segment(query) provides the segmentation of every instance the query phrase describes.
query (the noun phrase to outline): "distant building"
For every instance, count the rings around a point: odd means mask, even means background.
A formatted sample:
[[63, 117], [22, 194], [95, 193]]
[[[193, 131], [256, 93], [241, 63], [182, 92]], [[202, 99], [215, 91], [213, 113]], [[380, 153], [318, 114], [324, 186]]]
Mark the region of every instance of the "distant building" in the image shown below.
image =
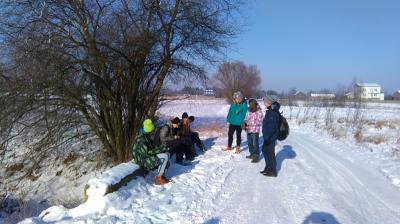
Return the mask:
[[214, 90], [212, 89], [207, 89], [204, 91], [204, 95], [207, 96], [214, 96], [215, 94]]
[[400, 100], [400, 90], [396, 91], [393, 95], [393, 99], [396, 100]]
[[311, 99], [315, 99], [313, 100], [317, 99], [319, 100], [322, 99], [331, 99], [335, 98], [335, 94], [329, 94], [315, 93], [311, 93], [310, 95]]
[[306, 94], [302, 93], [304, 92], [298, 91], [293, 95], [293, 98], [296, 100], [306, 100], [307, 98]]
[[373, 83], [356, 83], [354, 86], [354, 97], [359, 99], [374, 100], [384, 100], [384, 93], [381, 93], [381, 87], [379, 84]]
[[354, 93], [352, 92], [347, 92], [349, 93], [345, 93], [344, 96], [348, 99], [354, 99]]

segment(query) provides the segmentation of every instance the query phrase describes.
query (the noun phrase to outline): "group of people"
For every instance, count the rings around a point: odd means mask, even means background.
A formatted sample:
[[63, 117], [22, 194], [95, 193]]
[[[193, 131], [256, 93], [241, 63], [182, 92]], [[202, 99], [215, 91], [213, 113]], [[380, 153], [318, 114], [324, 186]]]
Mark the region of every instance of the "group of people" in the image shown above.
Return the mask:
[[280, 125], [280, 105], [276, 96], [272, 95], [266, 95], [263, 99], [266, 109], [265, 116], [263, 116], [263, 112], [255, 99], [250, 99], [247, 106], [247, 102], [242, 96], [241, 92], [235, 92], [233, 95], [233, 101], [230, 106], [226, 121], [229, 123], [228, 136], [228, 146], [223, 150], [228, 151], [233, 150], [232, 146], [234, 133], [236, 132], [236, 153], [241, 153], [241, 133], [244, 129], [247, 133], [247, 141], [250, 154], [245, 157], [252, 160], [250, 161], [254, 163], [259, 161], [260, 152], [259, 147], [259, 136], [260, 130], [262, 127], [263, 141], [262, 151], [265, 161], [265, 168], [260, 173], [266, 176], [277, 176], [275, 150], [275, 146], [278, 136], [278, 132]]
[[[195, 145], [204, 152], [206, 149], [198, 134], [191, 129], [190, 124], [194, 121], [194, 117], [184, 112], [180, 118], [176, 117], [165, 124], [154, 132], [154, 124], [149, 118], [144, 121], [143, 126], [133, 141], [132, 152], [133, 160], [144, 169], [148, 171], [157, 169], [157, 173], [154, 180], [156, 185], [162, 185], [170, 182], [164, 175], [169, 165], [170, 157], [175, 154], [177, 164], [184, 165], [184, 158], [187, 160], [193, 160], [197, 156]], [[262, 130], [263, 140], [262, 152], [265, 160], [265, 168], [260, 173], [266, 176], [277, 176], [275, 150], [275, 146], [278, 136], [278, 132], [280, 124], [280, 105], [276, 96], [267, 95], [263, 98], [264, 104], [267, 109], [264, 116], [260, 106], [255, 99], [249, 99], [248, 105], [240, 91], [233, 94], [233, 102], [230, 106], [227, 118], [229, 124], [228, 135], [228, 146], [223, 151], [230, 151], [235, 149], [232, 146], [234, 133], [236, 132], [236, 142], [235, 153], [241, 153], [241, 133], [244, 129], [247, 133], [248, 146], [250, 154], [246, 156], [253, 163], [258, 163], [260, 154], [259, 143], [259, 137], [260, 129]]]
[[202, 141], [200, 140], [198, 132], [194, 132], [189, 125], [195, 120], [194, 116], [189, 116], [185, 111], [181, 118], [177, 117], [167, 122], [161, 127], [154, 131], [154, 125], [151, 119], [146, 119], [143, 124], [143, 128], [140, 129], [133, 142], [132, 151], [133, 160], [144, 169], [147, 171], [157, 169], [157, 173], [154, 180], [156, 185], [162, 185], [167, 183], [170, 181], [164, 175], [169, 165], [170, 157], [175, 154], [176, 156], [176, 163], [179, 164], [184, 165], [184, 156], [186, 160], [194, 160], [197, 155], [195, 148], [196, 144], [203, 153], [206, 149]]

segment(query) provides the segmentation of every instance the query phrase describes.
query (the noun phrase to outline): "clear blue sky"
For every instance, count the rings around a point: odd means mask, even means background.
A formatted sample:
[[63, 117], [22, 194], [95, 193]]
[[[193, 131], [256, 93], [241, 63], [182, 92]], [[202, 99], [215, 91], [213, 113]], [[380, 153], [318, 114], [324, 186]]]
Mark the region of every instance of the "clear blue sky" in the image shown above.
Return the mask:
[[245, 18], [245, 31], [235, 40], [235, 44], [228, 53], [229, 60], [241, 60], [248, 64], [255, 64], [261, 72], [263, 81], [262, 85], [263, 89], [286, 90], [291, 87], [304, 91], [326, 88], [333, 89], [339, 84], [349, 85], [354, 78], [366, 82], [373, 82], [381, 84], [382, 88], [392, 94], [395, 90], [400, 89], [400, 0], [248, 0], [249, 4], [242, 13]]

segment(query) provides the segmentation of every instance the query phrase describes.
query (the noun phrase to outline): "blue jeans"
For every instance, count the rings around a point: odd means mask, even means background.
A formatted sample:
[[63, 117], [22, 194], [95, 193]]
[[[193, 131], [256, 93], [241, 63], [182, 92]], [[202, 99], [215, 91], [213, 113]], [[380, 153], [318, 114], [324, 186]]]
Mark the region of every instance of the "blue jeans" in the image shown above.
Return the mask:
[[259, 149], [259, 133], [248, 133], [247, 136], [248, 145], [250, 154], [252, 155], [256, 155], [258, 156], [260, 152]]

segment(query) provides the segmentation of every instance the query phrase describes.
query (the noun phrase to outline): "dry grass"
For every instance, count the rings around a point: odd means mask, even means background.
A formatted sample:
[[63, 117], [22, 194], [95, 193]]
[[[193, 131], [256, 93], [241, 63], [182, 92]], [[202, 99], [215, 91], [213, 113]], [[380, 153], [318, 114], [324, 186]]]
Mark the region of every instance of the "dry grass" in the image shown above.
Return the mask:
[[354, 135], [355, 140], [356, 138], [357, 143], [362, 143], [363, 141], [362, 129], [358, 129]]
[[341, 127], [337, 127], [335, 128], [331, 128], [331, 130], [330, 131], [334, 138], [335, 137], [337, 139], [338, 139], [346, 137], [347, 133], [345, 128]]
[[6, 172], [15, 172], [20, 171], [24, 168], [24, 164], [22, 163], [18, 163], [14, 164], [10, 166], [6, 167]]
[[383, 129], [383, 127], [387, 126], [387, 122], [385, 121], [376, 121], [375, 126], [377, 128], [381, 130]]
[[77, 155], [76, 154], [71, 152], [72, 153], [69, 153], [67, 157], [64, 159], [62, 163], [65, 165], [71, 164], [72, 163], [77, 159]]
[[379, 135], [380, 136], [370, 136], [363, 138], [363, 142], [371, 143], [375, 144], [379, 144], [387, 142], [387, 137]]

